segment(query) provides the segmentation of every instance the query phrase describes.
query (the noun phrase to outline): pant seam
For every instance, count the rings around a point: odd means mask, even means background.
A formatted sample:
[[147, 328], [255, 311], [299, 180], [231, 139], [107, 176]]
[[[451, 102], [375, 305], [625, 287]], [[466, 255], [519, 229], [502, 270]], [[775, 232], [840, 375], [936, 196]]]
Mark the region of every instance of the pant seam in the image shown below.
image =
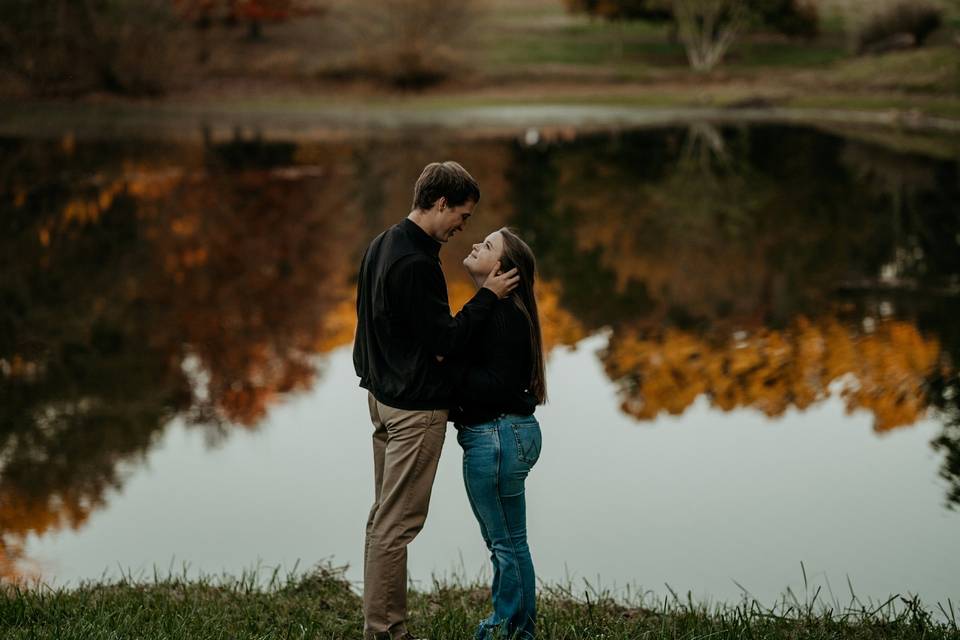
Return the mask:
[[[417, 449], [417, 456], [414, 465], [413, 477], [417, 478], [422, 470], [423, 450], [423, 443], [433, 419], [435, 411], [431, 411], [426, 424], [421, 433], [416, 445]], [[412, 496], [410, 491], [405, 491], [401, 520], [404, 519], [409, 512], [409, 506]], [[388, 580], [386, 592], [391, 596], [396, 596], [393, 592], [393, 588], [395, 580]], [[391, 573], [391, 578], [398, 571], [398, 567], [393, 567]], [[387, 603], [394, 600], [390, 598], [385, 598]], [[403, 587], [404, 591], [407, 587], [406, 580]]]
[[513, 554], [513, 563], [517, 578], [518, 584], [520, 588], [520, 601], [521, 611], [526, 611], [525, 597], [523, 588], [524, 584], [519, 565], [519, 555], [513, 537], [510, 533], [510, 528], [503, 507], [500, 492], [500, 477], [502, 461], [502, 442], [501, 431], [498, 423], [498, 438], [497, 473], [495, 479], [495, 493], [502, 523]]
[[[436, 410], [432, 410], [416, 444], [417, 452], [414, 464], [413, 477], [418, 477], [422, 472], [424, 464], [424, 458], [423, 443], [436, 415]], [[387, 579], [386, 581], [386, 587], [381, 594], [381, 598], [378, 604], [382, 605], [380, 610], [386, 610], [389, 603], [393, 601], [393, 597], [396, 595], [394, 591], [394, 580]], [[402, 508], [402, 513], [405, 517], [409, 512], [409, 507], [412, 497], [411, 492], [405, 490]], [[393, 577], [400, 568], [396, 567], [388, 567], [388, 578]], [[373, 537], [380, 539], [380, 532], [376, 532]], [[405, 628], [407, 620], [403, 620], [401, 628]], [[405, 590], [407, 585], [405, 583], [402, 588]], [[391, 634], [393, 633], [388, 629]]]
[[469, 502], [481, 528], [481, 533], [485, 540], [490, 540], [490, 537], [487, 531], [486, 526], [483, 522], [476, 505], [476, 499], [470, 487], [468, 466], [466, 458], [466, 452], [465, 450], [463, 466], [463, 471], [465, 482], [465, 486]]

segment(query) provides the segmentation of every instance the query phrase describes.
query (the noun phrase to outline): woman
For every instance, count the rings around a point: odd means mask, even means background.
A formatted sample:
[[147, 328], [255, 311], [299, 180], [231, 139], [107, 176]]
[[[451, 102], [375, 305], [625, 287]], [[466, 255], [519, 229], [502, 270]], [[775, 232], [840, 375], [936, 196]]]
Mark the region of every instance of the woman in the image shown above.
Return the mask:
[[534, 637], [536, 616], [535, 575], [526, 537], [525, 479], [541, 453], [541, 432], [533, 410], [546, 399], [542, 338], [534, 293], [535, 259], [528, 245], [506, 227], [490, 234], [484, 241], [475, 245], [463, 264], [479, 288], [499, 260], [502, 272], [517, 268], [520, 279], [517, 288], [507, 297], [498, 301], [493, 316], [470, 347], [463, 364], [463, 375], [456, 394], [458, 406], [451, 411], [450, 418], [458, 429], [458, 441], [464, 450], [463, 473], [468, 497], [493, 563], [492, 614], [481, 622], [474, 638], [481, 640], [494, 637], [530, 639]]

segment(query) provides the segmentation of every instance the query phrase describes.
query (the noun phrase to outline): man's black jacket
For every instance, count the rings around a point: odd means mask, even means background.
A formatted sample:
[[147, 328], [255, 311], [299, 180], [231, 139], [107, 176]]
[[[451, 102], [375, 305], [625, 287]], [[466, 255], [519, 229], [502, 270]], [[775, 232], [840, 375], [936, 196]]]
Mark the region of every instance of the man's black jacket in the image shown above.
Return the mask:
[[358, 279], [357, 304], [358, 322], [353, 354], [355, 370], [360, 379], [360, 386], [366, 388], [382, 403], [401, 409], [449, 409], [453, 403], [453, 393], [462, 373], [451, 366], [437, 361], [436, 355], [447, 357], [460, 354], [490, 316], [498, 297], [488, 289], [482, 287], [455, 317], [450, 316], [446, 285], [439, 259], [440, 245], [410, 219], [405, 219], [377, 236], [370, 244], [363, 258]]

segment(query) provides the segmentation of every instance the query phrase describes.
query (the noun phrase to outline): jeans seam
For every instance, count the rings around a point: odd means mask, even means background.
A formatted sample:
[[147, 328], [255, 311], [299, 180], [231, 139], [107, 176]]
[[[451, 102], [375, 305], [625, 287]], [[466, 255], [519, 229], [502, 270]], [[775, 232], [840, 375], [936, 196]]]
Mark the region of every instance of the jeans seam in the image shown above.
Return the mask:
[[526, 610], [526, 606], [523, 585], [523, 579], [518, 562], [519, 556], [513, 537], [510, 533], [509, 526], [503, 507], [500, 492], [500, 478], [502, 459], [502, 442], [499, 436], [499, 428], [498, 430], [498, 441], [500, 441], [500, 447], [498, 448], [497, 471], [495, 481], [495, 493], [499, 512], [513, 555], [513, 563], [520, 589], [520, 602], [521, 610]]
[[518, 433], [517, 425], [511, 423], [511, 430], [517, 449], [517, 453], [518, 459], [525, 463], [529, 464], [529, 461], [524, 455], [523, 449], [519, 432]]
[[465, 486], [469, 502], [481, 528], [481, 533], [485, 540], [490, 538], [488, 534], [487, 535], [486, 527], [479, 515], [478, 511], [475, 506], [476, 500], [470, 487], [468, 467], [465, 452], [463, 462], [463, 471], [465, 482]]

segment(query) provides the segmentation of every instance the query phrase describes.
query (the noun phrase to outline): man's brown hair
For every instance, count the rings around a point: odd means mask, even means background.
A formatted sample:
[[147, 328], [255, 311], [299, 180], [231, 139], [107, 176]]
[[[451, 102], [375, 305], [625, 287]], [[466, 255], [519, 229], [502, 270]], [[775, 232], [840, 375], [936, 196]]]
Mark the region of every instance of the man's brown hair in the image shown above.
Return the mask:
[[440, 197], [445, 197], [449, 206], [453, 207], [461, 205], [468, 201], [479, 203], [480, 193], [478, 182], [456, 161], [432, 162], [426, 166], [417, 180], [414, 189], [413, 209], [429, 210]]

